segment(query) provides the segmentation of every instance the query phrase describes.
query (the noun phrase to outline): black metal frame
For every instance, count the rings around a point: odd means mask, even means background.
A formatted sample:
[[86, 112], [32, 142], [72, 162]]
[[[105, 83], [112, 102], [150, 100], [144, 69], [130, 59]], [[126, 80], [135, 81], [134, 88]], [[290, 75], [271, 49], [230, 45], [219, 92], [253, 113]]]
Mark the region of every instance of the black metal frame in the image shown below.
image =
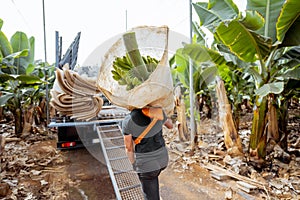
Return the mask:
[[78, 54], [79, 44], [81, 33], [82, 32], [78, 32], [77, 35], [74, 40], [70, 45], [63, 57], [64, 58], [61, 58], [62, 46], [62, 37], [59, 37], [59, 33], [57, 31], [56, 33], [56, 67], [62, 69], [63, 66], [67, 63], [69, 64], [70, 70], [74, 70], [75, 67], [77, 62]]

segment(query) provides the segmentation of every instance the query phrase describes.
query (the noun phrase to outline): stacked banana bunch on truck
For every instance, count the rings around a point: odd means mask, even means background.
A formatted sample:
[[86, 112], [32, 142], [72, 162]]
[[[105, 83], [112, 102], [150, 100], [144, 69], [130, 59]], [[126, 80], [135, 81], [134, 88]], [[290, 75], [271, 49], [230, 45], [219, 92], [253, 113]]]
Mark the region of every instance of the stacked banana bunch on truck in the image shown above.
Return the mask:
[[101, 94], [98, 88], [97, 88], [94, 80], [88, 78], [84, 78], [74, 71], [69, 69], [68, 64], [64, 65], [62, 70], [58, 68], [56, 70], [56, 79], [53, 87], [51, 90], [51, 99], [50, 103], [57, 111], [61, 116], [67, 116], [79, 120], [89, 120], [96, 117], [100, 111], [103, 105], [103, 100], [100, 95]]

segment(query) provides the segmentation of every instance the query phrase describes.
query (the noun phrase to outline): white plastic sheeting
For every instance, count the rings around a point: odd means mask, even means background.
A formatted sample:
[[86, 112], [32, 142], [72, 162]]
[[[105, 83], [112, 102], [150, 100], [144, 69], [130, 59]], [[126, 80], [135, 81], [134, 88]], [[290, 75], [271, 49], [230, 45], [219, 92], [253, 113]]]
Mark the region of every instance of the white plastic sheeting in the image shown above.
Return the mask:
[[169, 29], [165, 26], [158, 27], [150, 26], [142, 26], [129, 30], [135, 32], [139, 50], [142, 56], [147, 55], [154, 57], [160, 61], [157, 67], [147, 80], [140, 85], [130, 90], [126, 91], [126, 86], [117, 84], [119, 83], [112, 78], [112, 64], [115, 58], [124, 56], [126, 52], [125, 46], [121, 37], [109, 48], [105, 55], [98, 74], [97, 82], [97, 86], [108, 99], [114, 104], [126, 108], [130, 110], [134, 108], [141, 108], [147, 106], [158, 106], [163, 108], [168, 115], [172, 113], [174, 108], [173, 84], [168, 57], [168, 37]]

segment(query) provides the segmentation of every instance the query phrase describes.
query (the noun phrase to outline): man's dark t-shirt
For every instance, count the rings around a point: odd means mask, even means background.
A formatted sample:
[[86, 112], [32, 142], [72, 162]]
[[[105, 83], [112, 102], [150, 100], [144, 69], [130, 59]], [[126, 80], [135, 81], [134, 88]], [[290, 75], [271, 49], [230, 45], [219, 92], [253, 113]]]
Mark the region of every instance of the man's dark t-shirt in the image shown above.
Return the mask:
[[[156, 170], [167, 167], [168, 161], [168, 154], [162, 134], [162, 127], [166, 119], [165, 113], [163, 120], [158, 120], [156, 123], [142, 140], [139, 144], [135, 145], [136, 171], [140, 173], [143, 172], [147, 172]], [[125, 136], [131, 134], [134, 141], [139, 135], [140, 135], [149, 124], [153, 120], [143, 114], [140, 109], [135, 109], [127, 116], [125, 118], [122, 123], [122, 131]]]

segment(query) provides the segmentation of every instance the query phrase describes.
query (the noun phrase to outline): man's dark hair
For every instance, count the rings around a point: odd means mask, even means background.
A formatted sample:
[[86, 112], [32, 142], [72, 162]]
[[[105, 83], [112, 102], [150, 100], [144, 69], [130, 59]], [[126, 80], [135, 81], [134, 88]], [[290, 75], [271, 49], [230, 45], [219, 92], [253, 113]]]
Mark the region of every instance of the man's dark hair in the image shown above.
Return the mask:
[[151, 119], [147, 116], [144, 115], [142, 111], [142, 109], [133, 109], [130, 114], [132, 119], [134, 122], [135, 123], [140, 126], [144, 126], [148, 125], [151, 121]]

